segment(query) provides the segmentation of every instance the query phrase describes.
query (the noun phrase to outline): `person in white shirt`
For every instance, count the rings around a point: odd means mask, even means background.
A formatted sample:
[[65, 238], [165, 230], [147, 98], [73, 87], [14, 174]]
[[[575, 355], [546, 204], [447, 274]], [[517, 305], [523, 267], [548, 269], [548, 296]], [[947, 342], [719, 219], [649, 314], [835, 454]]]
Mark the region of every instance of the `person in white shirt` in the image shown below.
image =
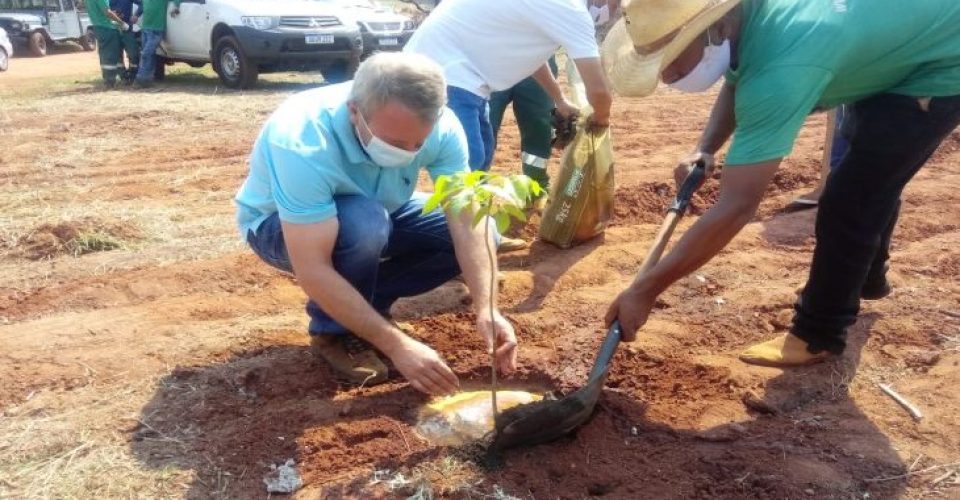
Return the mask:
[[587, 100], [594, 111], [589, 119], [591, 127], [608, 127], [612, 98], [600, 61], [593, 20], [583, 0], [446, 0], [432, 12], [410, 40], [404, 50], [428, 56], [443, 67], [448, 86], [448, 105], [458, 117], [467, 135], [471, 169], [488, 170], [493, 157], [494, 137], [489, 118], [489, 97], [492, 92], [508, 89], [532, 75], [553, 100], [558, 113], [566, 117], [579, 111], [565, 96], [546, 61], [562, 46], [569, 57], [573, 59], [584, 81]]

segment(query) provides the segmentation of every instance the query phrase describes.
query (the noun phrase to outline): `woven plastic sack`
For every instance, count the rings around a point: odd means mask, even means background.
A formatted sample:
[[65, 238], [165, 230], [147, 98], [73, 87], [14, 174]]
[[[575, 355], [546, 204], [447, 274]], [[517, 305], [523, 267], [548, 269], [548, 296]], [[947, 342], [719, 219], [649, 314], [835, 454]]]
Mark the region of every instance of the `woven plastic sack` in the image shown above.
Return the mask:
[[593, 133], [581, 126], [576, 136], [564, 152], [559, 176], [551, 194], [551, 200], [541, 220], [539, 237], [562, 248], [567, 248], [595, 237], [603, 232], [612, 216], [615, 188], [613, 154], [609, 129]]

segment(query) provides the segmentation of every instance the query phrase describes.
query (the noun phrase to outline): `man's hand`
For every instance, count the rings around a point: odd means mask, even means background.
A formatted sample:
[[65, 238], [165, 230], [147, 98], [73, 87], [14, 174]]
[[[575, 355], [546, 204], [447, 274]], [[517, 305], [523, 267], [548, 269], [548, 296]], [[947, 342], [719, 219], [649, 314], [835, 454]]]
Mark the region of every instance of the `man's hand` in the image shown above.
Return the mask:
[[692, 170], [696, 167], [697, 163], [703, 161], [705, 168], [705, 178], [708, 179], [713, 176], [715, 165], [715, 160], [713, 154], [702, 152], [695, 152], [680, 161], [674, 172], [675, 180], [677, 188], [679, 188]]
[[595, 114], [592, 114], [586, 118], [586, 129], [593, 133], [597, 133], [601, 132], [609, 127], [609, 116], [605, 117], [599, 117]]
[[563, 150], [572, 142], [576, 135], [577, 131], [577, 116], [565, 117], [561, 116], [555, 108], [551, 113], [551, 124], [554, 130], [554, 136], [551, 142], [552, 147], [559, 150]]
[[139, 21], [139, 17], [136, 15], [132, 15], [130, 19], [130, 24], [133, 25], [134, 25]]
[[407, 337], [396, 351], [387, 353], [396, 367], [416, 390], [433, 395], [443, 395], [455, 392], [459, 387], [459, 381], [457, 377], [440, 357], [436, 351], [422, 343]]
[[605, 320], [607, 326], [611, 325], [615, 320], [619, 320], [621, 327], [623, 341], [631, 342], [635, 340], [637, 332], [646, 322], [656, 300], [656, 296], [642, 291], [637, 285], [631, 285], [618, 295], [608, 309]]
[[574, 123], [579, 115], [579, 109], [565, 98], [562, 98], [555, 102], [555, 113], [561, 118], [565, 120], [574, 121]]
[[496, 338], [496, 362], [498, 370], [505, 375], [509, 375], [515, 371], [517, 362], [517, 342], [513, 326], [496, 310], [491, 318], [489, 312], [477, 316], [477, 328], [486, 341], [488, 352], [493, 349], [493, 339]]

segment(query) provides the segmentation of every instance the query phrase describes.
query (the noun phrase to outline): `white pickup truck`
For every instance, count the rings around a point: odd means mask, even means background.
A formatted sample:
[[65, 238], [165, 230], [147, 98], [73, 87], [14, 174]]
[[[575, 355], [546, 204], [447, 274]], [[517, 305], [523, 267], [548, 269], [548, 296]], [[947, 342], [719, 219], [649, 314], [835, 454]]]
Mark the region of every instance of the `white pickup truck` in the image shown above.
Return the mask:
[[355, 16], [332, 2], [303, 0], [182, 0], [178, 17], [168, 17], [166, 35], [158, 50], [157, 79], [163, 79], [164, 65], [182, 61], [196, 67], [210, 63], [225, 85], [232, 88], [250, 88], [256, 83], [259, 73], [289, 70], [320, 70], [326, 80], [336, 82], [352, 78], [363, 51], [362, 37]]
[[26, 46], [30, 54], [36, 57], [44, 57], [47, 53], [48, 45], [66, 42], [78, 42], [84, 50], [91, 51], [96, 49], [96, 39], [90, 26], [89, 18], [86, 13], [79, 11], [74, 0], [0, 0], [0, 27], [6, 31], [11, 41]]

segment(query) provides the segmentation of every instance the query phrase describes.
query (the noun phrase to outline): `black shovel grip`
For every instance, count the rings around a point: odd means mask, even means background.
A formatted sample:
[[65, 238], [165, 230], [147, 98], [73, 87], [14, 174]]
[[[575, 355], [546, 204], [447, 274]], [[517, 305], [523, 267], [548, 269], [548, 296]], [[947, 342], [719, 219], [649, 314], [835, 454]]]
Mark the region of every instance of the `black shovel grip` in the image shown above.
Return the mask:
[[693, 195], [696, 191], [704, 182], [706, 175], [706, 165], [702, 160], [698, 160], [693, 170], [689, 173], [680, 187], [673, 203], [667, 211], [675, 211], [682, 216], [686, 210]]

